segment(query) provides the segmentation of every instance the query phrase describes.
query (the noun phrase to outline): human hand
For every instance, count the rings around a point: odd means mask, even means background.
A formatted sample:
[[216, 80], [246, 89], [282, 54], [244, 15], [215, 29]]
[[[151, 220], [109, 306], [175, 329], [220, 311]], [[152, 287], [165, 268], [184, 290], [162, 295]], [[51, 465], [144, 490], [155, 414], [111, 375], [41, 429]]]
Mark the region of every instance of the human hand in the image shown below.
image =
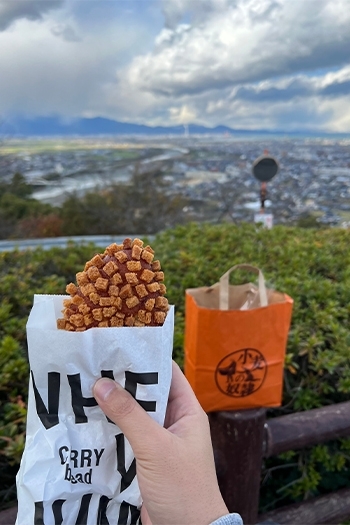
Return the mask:
[[173, 373], [164, 428], [154, 421], [125, 389], [110, 379], [102, 378], [97, 381], [93, 390], [95, 398], [103, 411], [122, 431], [132, 447], [136, 460], [137, 476], [143, 502], [141, 517], [143, 525], [207, 525], [229, 512], [219, 491], [215, 470], [208, 418], [202, 409], [185, 377], [178, 366], [173, 362]]

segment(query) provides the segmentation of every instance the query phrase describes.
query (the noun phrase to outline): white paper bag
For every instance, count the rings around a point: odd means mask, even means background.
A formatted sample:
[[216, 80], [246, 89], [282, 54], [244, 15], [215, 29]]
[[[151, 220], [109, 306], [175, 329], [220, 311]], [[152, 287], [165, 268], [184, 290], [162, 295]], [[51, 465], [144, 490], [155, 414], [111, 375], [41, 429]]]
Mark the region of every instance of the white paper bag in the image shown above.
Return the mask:
[[103, 375], [113, 378], [130, 392], [158, 423], [163, 425], [171, 380], [171, 361], [173, 342], [174, 307], [170, 307], [163, 327], [138, 327], [92, 328], [84, 332], [71, 332], [56, 329], [56, 319], [61, 316], [64, 296], [37, 295], [27, 325], [28, 350], [31, 373], [29, 391], [26, 444], [17, 478], [18, 506], [17, 525], [110, 525], [138, 523], [141, 500], [136, 475], [135, 462], [130, 445], [118, 427], [107, 419], [92, 396], [92, 388], [96, 380]]

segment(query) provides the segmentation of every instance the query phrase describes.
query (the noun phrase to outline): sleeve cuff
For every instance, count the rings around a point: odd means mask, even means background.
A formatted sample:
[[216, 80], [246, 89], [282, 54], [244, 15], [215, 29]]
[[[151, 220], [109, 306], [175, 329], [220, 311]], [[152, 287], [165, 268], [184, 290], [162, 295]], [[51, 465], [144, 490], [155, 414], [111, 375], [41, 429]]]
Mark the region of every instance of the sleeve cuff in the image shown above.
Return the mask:
[[216, 520], [209, 525], [243, 525], [243, 523], [242, 519], [240, 515], [236, 513], [231, 513], [233, 514], [228, 514], [221, 517]]

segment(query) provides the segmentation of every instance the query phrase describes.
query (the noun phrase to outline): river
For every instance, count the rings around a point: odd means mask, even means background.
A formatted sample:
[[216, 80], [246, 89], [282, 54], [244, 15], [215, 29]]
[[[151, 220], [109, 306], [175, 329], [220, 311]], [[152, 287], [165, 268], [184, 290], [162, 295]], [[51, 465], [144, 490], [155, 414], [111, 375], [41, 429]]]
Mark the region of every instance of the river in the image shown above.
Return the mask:
[[129, 182], [136, 164], [140, 164], [140, 171], [142, 174], [142, 167], [149, 169], [150, 165], [178, 158], [188, 153], [188, 150], [183, 148], [173, 148], [171, 149], [166, 149], [164, 153], [155, 155], [140, 161], [138, 160], [133, 161], [121, 168], [116, 169], [110, 174], [104, 173], [89, 173], [82, 175], [68, 175], [62, 178], [58, 181], [49, 181], [41, 188], [32, 193], [32, 197], [44, 203], [55, 205], [61, 205], [68, 196], [73, 193], [81, 196], [90, 191], [104, 188], [109, 185]]

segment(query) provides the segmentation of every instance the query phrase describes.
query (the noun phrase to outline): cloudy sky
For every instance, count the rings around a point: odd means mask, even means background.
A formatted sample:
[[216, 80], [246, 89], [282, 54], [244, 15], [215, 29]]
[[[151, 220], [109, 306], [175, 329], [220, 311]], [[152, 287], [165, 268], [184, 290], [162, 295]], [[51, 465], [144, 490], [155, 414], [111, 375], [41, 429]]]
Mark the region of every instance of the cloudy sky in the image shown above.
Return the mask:
[[350, 132], [350, 0], [0, 0], [0, 119], [11, 119], [12, 115], [39, 116], [59, 115], [64, 119], [100, 116], [122, 121], [154, 125], [167, 125], [195, 123], [211, 126], [222, 124], [238, 129], [317, 130], [331, 132]]

